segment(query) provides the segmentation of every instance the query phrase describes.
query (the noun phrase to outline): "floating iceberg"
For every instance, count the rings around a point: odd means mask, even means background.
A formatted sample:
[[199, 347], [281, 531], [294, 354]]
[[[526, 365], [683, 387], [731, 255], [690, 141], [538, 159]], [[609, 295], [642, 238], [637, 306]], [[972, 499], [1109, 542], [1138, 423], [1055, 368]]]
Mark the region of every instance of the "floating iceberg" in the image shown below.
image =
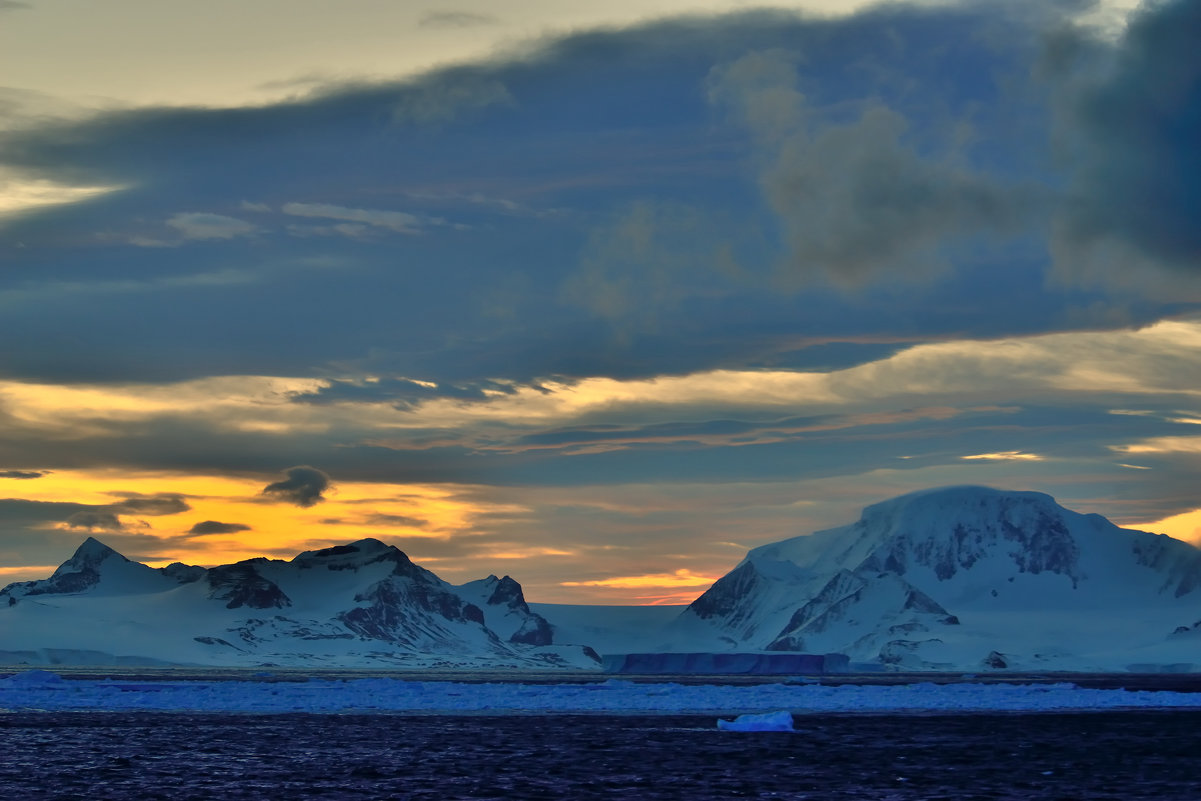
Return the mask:
[[720, 719], [716, 723], [719, 729], [729, 731], [794, 731], [792, 714], [787, 711], [777, 711], [768, 713], [740, 715], [732, 721]]

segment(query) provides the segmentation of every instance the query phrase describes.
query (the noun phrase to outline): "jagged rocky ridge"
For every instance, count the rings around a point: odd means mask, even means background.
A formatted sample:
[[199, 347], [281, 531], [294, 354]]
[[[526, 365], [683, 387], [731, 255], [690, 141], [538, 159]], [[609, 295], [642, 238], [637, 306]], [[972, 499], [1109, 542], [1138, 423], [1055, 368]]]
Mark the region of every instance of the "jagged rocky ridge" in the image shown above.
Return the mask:
[[455, 587], [410, 561], [402, 551], [373, 539], [306, 552], [288, 561], [258, 558], [208, 569], [176, 563], [160, 570], [132, 561], [91, 537], [46, 580], [14, 583], [0, 591], [0, 624], [4, 631], [0, 661], [71, 661], [71, 654], [109, 654], [113, 659], [205, 664], [454, 667], [596, 667], [600, 658], [586, 646], [555, 644], [550, 624], [527, 606], [520, 585], [510, 577], [493, 577]]
[[665, 633], [665, 639], [713, 649], [848, 653], [854, 660], [910, 669], [1201, 669], [1201, 550], [1165, 536], [1121, 529], [1100, 516], [1072, 513], [1041, 493], [1000, 491], [979, 487], [954, 487], [911, 494], [866, 508], [857, 523], [753, 549], [740, 564], [695, 601]]

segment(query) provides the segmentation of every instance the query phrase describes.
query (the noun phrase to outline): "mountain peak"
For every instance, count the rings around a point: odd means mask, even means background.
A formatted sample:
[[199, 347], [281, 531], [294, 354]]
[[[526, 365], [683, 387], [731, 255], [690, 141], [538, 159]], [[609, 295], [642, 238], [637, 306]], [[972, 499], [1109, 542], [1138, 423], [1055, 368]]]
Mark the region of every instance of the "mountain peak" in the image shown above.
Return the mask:
[[840, 651], [856, 659], [921, 667], [992, 665], [990, 653], [1006, 653], [1033, 665], [1072, 663], [1087, 651], [1098, 661], [1073, 664], [1122, 665], [1117, 653], [1148, 649], [1145, 653], [1182, 654], [1164, 639], [1173, 621], [1194, 619], [1197, 593], [1201, 591], [1201, 553], [1188, 544], [1166, 537], [1119, 528], [1099, 515], [1073, 512], [1043, 493], [974, 486], [950, 486], [907, 494], [866, 507], [857, 522], [759, 547], [690, 606], [681, 619], [680, 632], [701, 631], [713, 642], [755, 648]]
[[366, 538], [349, 543], [332, 546], [316, 550], [301, 552], [290, 561], [301, 567], [325, 566], [331, 569], [342, 569], [362, 566], [382, 560], [403, 555], [398, 549], [373, 538]]
[[94, 537], [88, 536], [79, 546], [69, 561], [81, 560], [94, 561], [100, 561], [112, 555], [120, 555], [117, 551]]
[[70, 559], [60, 565], [53, 575], [58, 576], [91, 571], [95, 571], [100, 564], [113, 557], [122, 562], [128, 561], [125, 557], [109, 546], [89, 535], [80, 545]]
[[862, 514], [862, 520], [893, 516], [902, 513], [961, 513], [968, 510], [978, 509], [986, 513], [994, 512], [998, 505], [1020, 505], [1059, 510], [1063, 510], [1050, 495], [1034, 491], [1004, 490], [978, 485], [953, 485], [908, 493], [864, 507]]
[[921, 565], [934, 571], [939, 580], [945, 580], [992, 556], [1006, 556], [1021, 573], [1051, 572], [1069, 576], [1074, 584], [1079, 578], [1080, 544], [1074, 536], [1067, 517], [1076, 515], [1057, 504], [1050, 496], [1039, 492], [1006, 491], [976, 486], [955, 486], [909, 494], [866, 507], [859, 522], [852, 527], [858, 534], [864, 567], [904, 574], [911, 566]]

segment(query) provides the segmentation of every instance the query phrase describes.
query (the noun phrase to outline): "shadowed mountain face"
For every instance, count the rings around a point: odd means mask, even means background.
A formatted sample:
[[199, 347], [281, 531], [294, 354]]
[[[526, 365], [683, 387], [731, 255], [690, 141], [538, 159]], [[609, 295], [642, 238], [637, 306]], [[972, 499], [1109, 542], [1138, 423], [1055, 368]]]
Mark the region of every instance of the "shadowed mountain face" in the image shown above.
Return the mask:
[[854, 659], [914, 668], [1065, 667], [1112, 669], [1130, 664], [1173, 665], [1194, 659], [1182, 639], [1201, 619], [1201, 550], [1165, 536], [1121, 529], [1101, 517], [1070, 512], [1039, 492], [1005, 492], [979, 487], [953, 487], [908, 495], [866, 508], [857, 523], [757, 548], [692, 604], [671, 628], [716, 648], [849, 653]]
[[4, 649], [37, 653], [46, 649], [98, 651], [197, 664], [359, 664], [558, 667], [595, 667], [596, 655], [581, 646], [555, 644], [549, 624], [527, 607], [520, 585], [510, 577], [485, 579], [456, 588], [414, 563], [399, 549], [371, 539], [300, 554], [289, 562], [257, 558], [206, 569], [177, 564], [159, 570], [131, 561], [91, 537], [49, 579], [12, 584], [0, 592], [0, 607], [9, 619]]

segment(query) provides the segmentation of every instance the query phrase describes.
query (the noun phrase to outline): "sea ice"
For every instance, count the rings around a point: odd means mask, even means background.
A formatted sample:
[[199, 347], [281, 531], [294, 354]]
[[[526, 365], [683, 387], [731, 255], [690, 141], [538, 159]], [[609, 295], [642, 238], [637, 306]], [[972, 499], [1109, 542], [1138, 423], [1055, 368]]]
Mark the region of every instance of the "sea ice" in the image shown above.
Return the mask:
[[60, 684], [65, 681], [59, 674], [49, 671], [38, 669], [32, 669], [17, 673], [0, 680], [0, 685], [23, 687], [34, 687]]
[[733, 714], [851, 712], [901, 713], [924, 712], [1094, 710], [1140, 708], [1201, 708], [1201, 693], [1088, 689], [1064, 682], [1043, 684], [946, 684], [922, 683], [890, 686], [771, 683], [752, 685], [688, 685], [672, 682], [633, 682], [617, 681], [552, 684], [509, 682], [414, 681], [397, 678], [311, 679], [306, 681], [244, 680], [213, 680], [65, 679], [46, 671], [27, 671], [0, 680], [0, 712], [18, 710], [193, 711], [260, 713], [397, 712], [427, 714], [528, 714], [553, 713], [674, 714]]
[[792, 715], [788, 710], [768, 713], [740, 715], [731, 721], [722, 719], [717, 720], [717, 726], [719, 730], [744, 732], [759, 731], [794, 731]]

